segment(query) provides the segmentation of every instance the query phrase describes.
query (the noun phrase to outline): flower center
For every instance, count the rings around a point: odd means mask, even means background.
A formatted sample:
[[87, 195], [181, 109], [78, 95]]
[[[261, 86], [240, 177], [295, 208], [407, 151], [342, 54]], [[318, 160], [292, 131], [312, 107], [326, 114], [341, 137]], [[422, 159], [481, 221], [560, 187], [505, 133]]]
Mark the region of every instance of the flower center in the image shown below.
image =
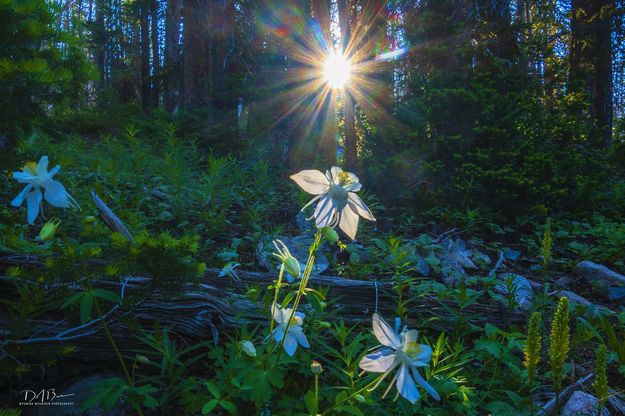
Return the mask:
[[348, 174], [349, 173], [344, 171], [338, 174], [338, 184], [339, 186], [343, 186], [351, 183], [352, 182]]
[[337, 209], [342, 210], [347, 203], [348, 195], [348, 191], [343, 188], [343, 186], [332, 183], [331, 182], [328, 194], [337, 205]]
[[37, 162], [32, 162], [32, 161], [26, 163], [23, 169], [25, 172], [35, 176], [37, 175], [37, 170], [38, 166]]
[[417, 357], [418, 355], [422, 353], [423, 350], [422, 345], [416, 342], [407, 342], [402, 349], [405, 354], [410, 358], [413, 359]]

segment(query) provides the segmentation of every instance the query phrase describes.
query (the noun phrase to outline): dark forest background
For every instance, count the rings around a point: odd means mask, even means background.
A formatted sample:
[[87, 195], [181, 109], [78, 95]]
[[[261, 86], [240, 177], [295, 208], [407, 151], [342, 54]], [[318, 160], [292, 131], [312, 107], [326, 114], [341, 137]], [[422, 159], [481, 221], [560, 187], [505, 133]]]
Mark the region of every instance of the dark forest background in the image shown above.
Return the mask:
[[[625, 184], [623, 173], [625, 149], [625, 51], [624, 2], [617, 0], [438, 0], [434, 1], [316, 0], [305, 1], [187, 0], [0, 0], [0, 130], [5, 149], [37, 130], [53, 136], [77, 134], [92, 142], [106, 132], [119, 132], [130, 124], [139, 127], [148, 141], [161, 122], [173, 123], [176, 134], [219, 153], [251, 156], [251, 163], [262, 161], [292, 170], [341, 163], [367, 180], [385, 206], [402, 206], [406, 215], [436, 212], [438, 218], [479, 215], [499, 220], [539, 218], [563, 212], [585, 215], [598, 212], [614, 218], [625, 212]], [[310, 80], [300, 75], [311, 63], [300, 56], [310, 49], [311, 39], [322, 45], [354, 44], [370, 67], [367, 103], [346, 93], [333, 111], [310, 112], [314, 97], [299, 101], [295, 95]]]

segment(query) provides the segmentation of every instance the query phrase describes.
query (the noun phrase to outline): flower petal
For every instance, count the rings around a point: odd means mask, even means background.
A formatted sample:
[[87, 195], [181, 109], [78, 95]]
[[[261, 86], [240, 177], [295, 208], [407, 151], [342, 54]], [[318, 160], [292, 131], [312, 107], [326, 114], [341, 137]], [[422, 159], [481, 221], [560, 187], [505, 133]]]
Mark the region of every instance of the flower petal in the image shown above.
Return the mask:
[[279, 328], [274, 329], [273, 333], [274, 337], [274, 340], [279, 343], [282, 339], [284, 335], [284, 331], [281, 327], [277, 327]]
[[372, 221], [376, 221], [375, 217], [357, 194], [350, 192], [348, 196], [348, 206], [355, 212], [362, 217], [368, 220]]
[[13, 172], [12, 177], [20, 183], [28, 183], [36, 179], [37, 177], [32, 175], [27, 172]]
[[285, 351], [288, 355], [292, 357], [295, 353], [298, 345], [297, 340], [297, 339], [293, 334], [289, 333], [287, 333], [285, 337], [285, 340], [283, 346]]
[[339, 227], [350, 239], [354, 240], [357, 232], [358, 227], [359, 217], [355, 212], [348, 208], [347, 209], [343, 209], [340, 215]]
[[320, 200], [316, 207], [313, 215], [315, 219], [318, 228], [322, 228], [333, 225], [333, 222], [336, 216], [336, 206], [334, 201], [330, 196], [324, 195]]
[[396, 354], [389, 349], [384, 349], [380, 351], [372, 354], [369, 354], [362, 358], [359, 366], [362, 370], [370, 372], [381, 373], [391, 371], [396, 361]]
[[27, 206], [27, 222], [32, 225], [37, 216], [39, 212], [40, 206], [42, 199], [42, 195], [41, 191], [36, 187], [32, 192], [30, 192], [26, 198]]
[[343, 174], [343, 170], [339, 167], [333, 166], [330, 171], [332, 179], [335, 184], [338, 184], [338, 177], [342, 172]]
[[412, 368], [412, 374], [414, 377], [415, 381], [425, 389], [430, 395], [433, 398], [438, 401], [440, 400], [440, 396], [439, 395], [436, 391], [418, 372], [415, 368]]
[[424, 366], [428, 366], [431, 360], [432, 352], [432, 351], [431, 347], [425, 344], [420, 344], [421, 350], [421, 351], [414, 359], [414, 365], [418, 367]]
[[347, 176], [348, 176], [350, 182], [354, 184], [355, 184], [359, 183], [359, 179], [358, 176], [353, 173], [349, 172], [347, 172]]
[[70, 205], [69, 198], [64, 186], [59, 182], [54, 180], [50, 180], [47, 184], [45, 194], [45, 198], [47, 202], [56, 207], [64, 208], [68, 208]]
[[28, 184], [28, 185], [24, 187], [20, 193], [12, 200], [11, 204], [15, 207], [19, 207], [22, 205], [25, 198], [28, 193], [29, 192], [30, 192], [33, 187], [33, 185], [32, 184]]
[[37, 167], [37, 175], [42, 178], [44, 178], [48, 177], [48, 167], [49, 161], [47, 156], [42, 156], [39, 161]]
[[50, 179], [60, 171], [61, 167], [62, 166], [58, 165], [53, 168], [52, 168], [48, 174], [48, 178], [50, 178]]
[[274, 304], [272, 308], [272, 315], [274, 320], [279, 324], [283, 323], [283, 310], [276, 304]]
[[396, 386], [401, 396], [403, 397], [413, 404], [419, 399], [420, 395], [414, 380], [413, 380], [408, 369], [405, 365], [401, 365], [399, 370], [397, 379]]
[[306, 336], [301, 328], [295, 328], [292, 332], [292, 333], [295, 337], [301, 346], [305, 348], [309, 348], [310, 346]]
[[373, 315], [373, 330], [374, 334], [378, 340], [382, 345], [396, 349], [400, 348], [400, 341], [399, 337], [387, 323], [375, 312]]
[[318, 195], [327, 192], [329, 185], [328, 180], [323, 173], [317, 170], [303, 170], [296, 174], [290, 176], [290, 178], [296, 182], [304, 191], [314, 195]]
[[357, 192], [362, 188], [362, 184], [358, 183], [349, 183], [343, 186], [343, 187], [346, 191], [353, 192]]

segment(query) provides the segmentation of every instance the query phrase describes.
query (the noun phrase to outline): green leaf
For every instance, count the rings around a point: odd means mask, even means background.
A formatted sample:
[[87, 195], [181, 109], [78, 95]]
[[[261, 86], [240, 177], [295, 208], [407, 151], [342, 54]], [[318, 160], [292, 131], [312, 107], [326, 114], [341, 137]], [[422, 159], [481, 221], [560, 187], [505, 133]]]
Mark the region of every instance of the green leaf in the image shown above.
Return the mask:
[[92, 310], [94, 297], [92, 292], [86, 292], [81, 300], [80, 307], [80, 318], [82, 323], [87, 323], [90, 319]]
[[336, 407], [335, 410], [340, 411], [346, 412], [346, 413], [358, 416], [364, 416], [363, 412], [359, 409], [356, 407], [352, 405], [342, 405]]
[[108, 301], [112, 303], [119, 303], [121, 302], [121, 298], [115, 293], [111, 291], [103, 289], [94, 289], [93, 294], [97, 297], [101, 298]]
[[348, 397], [348, 393], [344, 391], [341, 391], [335, 398], [335, 404], [338, 404], [342, 402]]
[[221, 392], [218, 386], [214, 383], [210, 381], [207, 381], [205, 384], [206, 387], [213, 396], [217, 399], [221, 396]]
[[316, 412], [316, 405], [314, 396], [314, 392], [312, 390], [308, 390], [304, 397], [304, 401], [309, 414], [314, 415]]
[[214, 408], [216, 407], [219, 402], [218, 400], [214, 399], [212, 399], [202, 407], [202, 411], [201, 409], [202, 414], [207, 414], [211, 413]]
[[62, 306], [61, 305], [61, 309], [65, 309], [66, 308], [70, 305], [74, 303], [80, 299], [85, 293], [84, 292], [80, 292], [73, 295], [66, 299]]
[[487, 323], [485, 326], [485, 332], [488, 337], [492, 338], [496, 336], [500, 332], [499, 328], [498, 328], [491, 324]]
[[231, 402], [223, 400], [225, 401], [219, 401], [220, 406], [229, 412], [232, 413], [236, 412], [236, 406]]

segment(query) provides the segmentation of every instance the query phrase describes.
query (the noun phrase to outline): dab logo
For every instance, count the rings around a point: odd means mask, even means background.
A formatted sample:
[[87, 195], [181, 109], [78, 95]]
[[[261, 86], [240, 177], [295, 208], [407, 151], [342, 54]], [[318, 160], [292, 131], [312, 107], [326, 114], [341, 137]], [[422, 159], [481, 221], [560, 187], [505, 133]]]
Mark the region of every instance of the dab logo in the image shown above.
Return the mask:
[[42, 389], [38, 391], [26, 389], [20, 392], [23, 401], [19, 403], [22, 406], [53, 405], [73, 405], [73, 403], [62, 399], [76, 395], [74, 394], [57, 394], [55, 388], [50, 388], [48, 389]]

